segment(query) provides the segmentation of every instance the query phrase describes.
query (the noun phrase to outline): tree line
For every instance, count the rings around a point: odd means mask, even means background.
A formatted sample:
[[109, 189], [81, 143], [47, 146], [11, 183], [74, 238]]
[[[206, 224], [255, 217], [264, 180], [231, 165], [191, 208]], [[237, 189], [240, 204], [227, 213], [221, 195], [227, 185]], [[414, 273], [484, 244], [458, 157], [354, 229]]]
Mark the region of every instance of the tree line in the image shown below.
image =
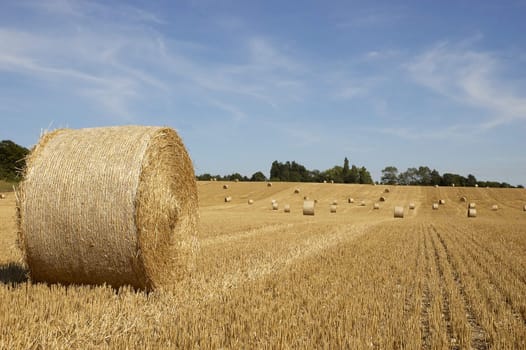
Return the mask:
[[[470, 174], [466, 176], [450, 173], [445, 173], [442, 175], [435, 169], [431, 170], [428, 166], [412, 167], [403, 172], [399, 172], [396, 166], [387, 166], [382, 171], [381, 184], [398, 185], [408, 185], [431, 186], [437, 185], [442, 186], [450, 186], [473, 187], [477, 186], [484, 187], [488, 187], [511, 188], [515, 187], [506, 182], [490, 181], [478, 181], [474, 175]], [[522, 185], [516, 186], [522, 188]]]
[[18, 145], [12, 141], [8, 140], [4, 140], [0, 142], [0, 180], [15, 182], [21, 180], [21, 173], [25, 166], [25, 159], [29, 152], [27, 148]]

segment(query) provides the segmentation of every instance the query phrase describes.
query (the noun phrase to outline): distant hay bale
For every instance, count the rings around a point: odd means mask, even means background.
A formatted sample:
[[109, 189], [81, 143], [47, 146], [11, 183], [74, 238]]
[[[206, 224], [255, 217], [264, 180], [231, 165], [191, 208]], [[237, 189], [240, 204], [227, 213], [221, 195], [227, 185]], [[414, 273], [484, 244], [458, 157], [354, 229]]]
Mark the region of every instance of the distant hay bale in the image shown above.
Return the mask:
[[523, 206], [523, 211], [526, 211], [526, 205]]
[[453, 187], [455, 187], [455, 184], [453, 183], [450, 185]]
[[337, 205], [331, 205], [330, 208], [330, 213], [336, 213], [337, 209]]
[[19, 239], [32, 280], [53, 283], [107, 284], [116, 287], [127, 285], [146, 290], [167, 287], [188, 276], [197, 243], [198, 199], [197, 187], [192, 163], [180, 138], [173, 129], [160, 127], [123, 126], [74, 130], [62, 129], [44, 135], [28, 158], [24, 178], [19, 190], [17, 203]]
[[295, 188], [294, 193], [296, 194], [300, 193], [300, 189], [299, 188]]
[[227, 196], [224, 198], [224, 202], [231, 202], [232, 198], [231, 196]]
[[332, 183], [330, 184], [334, 184], [334, 180], [329, 181]]
[[322, 182], [325, 184], [328, 182], [325, 180]]
[[332, 205], [338, 205], [338, 201], [337, 200], [333, 200], [332, 203]]
[[480, 186], [478, 184], [474, 184], [476, 185], [474, 186], [478, 188]]
[[229, 185], [225, 184], [223, 185], [223, 189], [228, 189], [229, 187]]
[[410, 210], [414, 210], [415, 208], [415, 203], [409, 203], [409, 208]]
[[284, 212], [286, 213], [290, 213], [290, 205], [288, 204], [287, 203], [284, 207]]
[[439, 206], [438, 203], [433, 203], [432, 206], [433, 211], [434, 210], [438, 210]]
[[438, 185], [433, 186], [436, 188], [437, 188], [440, 186]]
[[348, 198], [348, 203], [354, 203], [354, 199], [352, 198]]
[[383, 202], [387, 199], [386, 198], [382, 196], [378, 199], [382, 202]]
[[249, 205], [251, 205], [255, 202], [254, 201], [253, 199], [249, 199], [248, 202]]
[[387, 188], [383, 191], [386, 193], [389, 193], [390, 192], [389, 188]]
[[0, 194], [0, 199], [5, 199], [6, 198], [4, 194]]
[[462, 202], [466, 202], [467, 200], [468, 199], [464, 196], [460, 198], [461, 203]]
[[469, 208], [468, 211], [467, 216], [470, 218], [472, 218], [477, 216], [477, 210], [473, 208]]
[[440, 199], [439, 202], [440, 205], [445, 205], [445, 203], [446, 203], [444, 199]]
[[360, 206], [366, 206], [366, 205], [365, 201], [361, 201]]
[[474, 209], [475, 207], [476, 209], [476, 203], [472, 202], [470, 204], [469, 202], [468, 208]]
[[302, 199], [307, 200], [310, 198], [308, 196], [303, 196], [305, 197]]
[[397, 218], [403, 218], [404, 216], [404, 208], [401, 206], [396, 206], [394, 209], [394, 217]]
[[278, 203], [279, 202], [276, 201], [272, 202], [272, 210], [278, 210]]
[[315, 215], [315, 202], [311, 200], [305, 200], [303, 204], [303, 215]]
[[268, 182], [267, 185], [267, 187], [272, 187], [272, 183], [270, 182]]
[[374, 203], [373, 208], [374, 209], [379, 209], [380, 208], [379, 203]]
[[239, 179], [236, 178], [234, 181], [235, 182], [239, 182]]
[[497, 211], [499, 208], [497, 204], [493, 204], [495, 205], [492, 205], [491, 209], [494, 211]]

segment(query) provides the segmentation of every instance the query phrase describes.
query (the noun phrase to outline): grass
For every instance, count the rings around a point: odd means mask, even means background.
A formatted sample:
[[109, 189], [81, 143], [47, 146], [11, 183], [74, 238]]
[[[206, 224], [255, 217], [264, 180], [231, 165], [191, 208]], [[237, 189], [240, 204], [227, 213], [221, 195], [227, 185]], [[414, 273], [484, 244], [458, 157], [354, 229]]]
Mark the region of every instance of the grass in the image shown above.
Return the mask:
[[13, 186], [14, 186], [18, 184], [15, 182], [9, 182], [4, 180], [0, 180], [0, 192], [9, 192], [13, 191]]

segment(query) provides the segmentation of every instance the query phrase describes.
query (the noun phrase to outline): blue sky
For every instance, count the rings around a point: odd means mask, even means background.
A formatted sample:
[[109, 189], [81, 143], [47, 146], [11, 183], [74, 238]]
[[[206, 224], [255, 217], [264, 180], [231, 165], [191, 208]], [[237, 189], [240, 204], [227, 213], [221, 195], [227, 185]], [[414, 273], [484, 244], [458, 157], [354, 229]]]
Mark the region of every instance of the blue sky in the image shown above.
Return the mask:
[[526, 185], [526, 5], [525, 1], [221, 1], [118, 1], [29, 0], [0, 2], [0, 139], [10, 139], [27, 147], [36, 143], [42, 129], [66, 127], [74, 128], [131, 124], [170, 126], [178, 130], [189, 151], [197, 173], [241, 173], [248, 176], [259, 170], [268, 174], [272, 160], [295, 160], [308, 168], [323, 170], [338, 164], [347, 156], [352, 164], [364, 165], [378, 181], [385, 166], [394, 164], [401, 170], [423, 164], [440, 171], [474, 175], [481, 180], [497, 180]]

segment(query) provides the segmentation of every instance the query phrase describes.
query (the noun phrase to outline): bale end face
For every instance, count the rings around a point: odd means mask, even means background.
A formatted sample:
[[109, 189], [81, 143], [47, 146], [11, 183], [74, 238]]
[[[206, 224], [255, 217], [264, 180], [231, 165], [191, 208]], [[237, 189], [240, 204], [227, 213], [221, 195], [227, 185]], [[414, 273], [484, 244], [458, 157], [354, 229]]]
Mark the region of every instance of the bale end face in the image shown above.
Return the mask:
[[374, 203], [373, 208], [374, 210], [375, 208], [375, 210], [380, 208], [379, 204], [378, 203]]
[[471, 209], [468, 209], [468, 213], [467, 214], [468, 218], [473, 218], [477, 216], [477, 210], [473, 208], [469, 208]]
[[5, 199], [5, 195], [4, 194], [0, 194], [0, 199]]
[[315, 202], [311, 200], [305, 200], [303, 204], [303, 215], [307, 215], [312, 216], [315, 214]]
[[415, 209], [415, 204], [414, 203], [410, 203], [409, 205], [409, 209], [411, 210]]
[[476, 208], [476, 203], [472, 202], [470, 204], [469, 202], [468, 209], [472, 209]]
[[254, 200], [250, 199], [248, 201], [249, 206], [250, 204], [251, 206], [254, 202]]
[[290, 213], [290, 205], [288, 204], [287, 203], [284, 207], [284, 212], [286, 213]]
[[394, 217], [397, 218], [403, 218], [404, 216], [404, 208], [400, 206], [396, 206], [394, 209]]
[[229, 203], [227, 202], [231, 202], [232, 198], [231, 196], [228, 196], [224, 198], [224, 202]]
[[330, 208], [330, 213], [336, 213], [337, 209], [337, 206], [335, 205], [331, 205]]
[[445, 205], [445, 203], [446, 203], [444, 199], [440, 199], [442, 200], [439, 200], [439, 204], [441, 205]]
[[354, 199], [352, 198], [348, 198], [348, 203], [354, 203]]
[[438, 210], [439, 206], [438, 203], [433, 203], [432, 206], [433, 211], [434, 210]]
[[276, 201], [272, 202], [272, 210], [278, 210], [278, 203], [279, 202]]
[[494, 206], [493, 204], [491, 209], [494, 211], [497, 211], [499, 209], [498, 205], [495, 204]]

